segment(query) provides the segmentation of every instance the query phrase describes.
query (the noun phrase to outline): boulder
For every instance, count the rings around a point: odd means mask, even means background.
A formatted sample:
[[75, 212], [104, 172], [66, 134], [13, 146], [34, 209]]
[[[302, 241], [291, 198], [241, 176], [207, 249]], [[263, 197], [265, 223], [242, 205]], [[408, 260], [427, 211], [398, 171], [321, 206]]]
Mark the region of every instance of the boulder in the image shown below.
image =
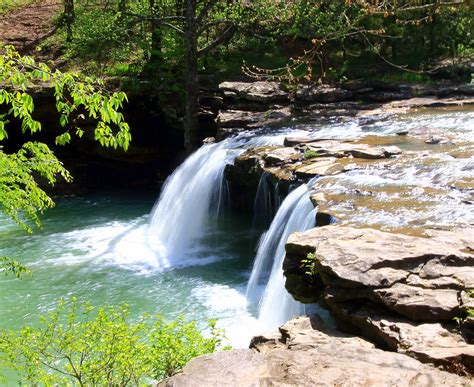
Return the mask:
[[295, 171], [296, 175], [302, 177], [306, 178], [310, 178], [316, 176], [327, 176], [337, 174], [343, 171], [344, 168], [343, 164], [339, 163], [336, 158], [332, 157], [327, 158], [317, 158], [315, 162], [307, 163], [301, 166], [296, 166]]
[[351, 157], [365, 159], [382, 159], [398, 155], [402, 153], [401, 149], [396, 146], [388, 146], [384, 147], [376, 146], [372, 146], [368, 144], [359, 143], [343, 142], [335, 140], [322, 140], [315, 142], [309, 142], [304, 145], [310, 150], [315, 151], [317, 155], [331, 157]]
[[332, 289], [325, 295], [325, 301], [333, 311], [339, 322], [340, 326], [353, 331], [373, 341], [383, 348], [412, 356], [420, 361], [442, 367], [453, 372], [467, 375], [472, 374], [474, 367], [474, 346], [468, 343], [462, 336], [438, 323], [416, 323], [405, 318], [395, 316], [381, 310], [376, 306], [365, 303], [341, 302], [336, 290]]
[[[474, 288], [474, 229], [447, 231], [432, 231], [430, 237], [412, 236], [379, 231], [374, 229], [332, 225], [292, 234], [286, 245], [286, 256], [283, 268], [288, 279], [287, 288], [295, 297], [307, 302], [312, 298], [307, 289], [313, 290], [313, 301], [319, 301], [328, 306], [337, 318], [344, 323], [357, 327], [366, 336], [395, 350], [401, 350], [423, 361], [452, 366], [458, 364], [472, 372], [474, 371], [474, 346], [466, 342], [459, 334], [450, 332], [455, 320], [465, 315], [471, 301], [467, 291]], [[309, 281], [307, 273], [307, 264], [302, 266], [302, 262], [307, 262], [308, 252], [316, 255], [311, 269], [314, 274]], [[393, 325], [377, 323], [380, 314]], [[358, 310], [362, 306], [371, 310], [361, 317]], [[294, 286], [299, 278], [306, 290], [300, 296], [301, 286]], [[316, 201], [325, 201], [324, 197], [314, 197]]]
[[352, 97], [352, 93], [348, 90], [336, 87], [331, 87], [327, 85], [304, 85], [300, 86], [296, 93], [296, 100], [307, 102], [324, 102], [322, 103], [344, 101], [349, 99]]
[[268, 166], [279, 164], [295, 162], [299, 161], [303, 158], [302, 154], [293, 148], [289, 147], [279, 147], [281, 148], [276, 148], [269, 151], [263, 154], [263, 158]]
[[252, 340], [252, 349], [227, 351], [199, 357], [190, 361], [184, 368], [182, 372], [162, 382], [160, 386], [282, 386], [313, 386], [317, 385], [364, 386], [386, 385], [417, 386], [447, 385], [452, 386], [466, 386], [470, 384], [470, 379], [448, 373], [426, 365], [405, 355], [381, 350], [365, 340], [328, 329], [317, 316], [294, 319], [282, 326], [278, 334], [263, 335]]
[[232, 110], [221, 111], [216, 119], [220, 128], [248, 128], [265, 126], [277, 124], [289, 119], [291, 115], [289, 108], [281, 108], [283, 109], [270, 110], [263, 112]]
[[261, 81], [255, 82], [224, 82], [219, 85], [219, 88], [223, 91], [225, 96], [229, 98], [241, 99], [249, 101], [261, 102], [265, 103], [279, 101], [284, 101], [288, 99], [288, 93], [281, 89], [281, 84], [277, 82]]

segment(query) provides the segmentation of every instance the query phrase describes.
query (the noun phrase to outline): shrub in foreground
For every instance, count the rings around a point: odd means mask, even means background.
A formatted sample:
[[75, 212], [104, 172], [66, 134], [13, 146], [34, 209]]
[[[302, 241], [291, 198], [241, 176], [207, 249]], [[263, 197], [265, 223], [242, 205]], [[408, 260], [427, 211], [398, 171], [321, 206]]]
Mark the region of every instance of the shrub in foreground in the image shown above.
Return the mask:
[[130, 319], [129, 311], [127, 306], [98, 308], [73, 300], [69, 302], [61, 301], [55, 310], [42, 317], [40, 327], [25, 327], [19, 331], [0, 331], [0, 367], [16, 371], [20, 380], [29, 384], [41, 384], [116, 385], [136, 385], [164, 379], [175, 374], [193, 357], [213, 352], [220, 348], [224, 337], [222, 331], [216, 328], [215, 321], [210, 321], [208, 325], [210, 333], [208, 338], [202, 335], [195, 322], [187, 322], [182, 318], [170, 323], [157, 316], [145, 315], [134, 321]]

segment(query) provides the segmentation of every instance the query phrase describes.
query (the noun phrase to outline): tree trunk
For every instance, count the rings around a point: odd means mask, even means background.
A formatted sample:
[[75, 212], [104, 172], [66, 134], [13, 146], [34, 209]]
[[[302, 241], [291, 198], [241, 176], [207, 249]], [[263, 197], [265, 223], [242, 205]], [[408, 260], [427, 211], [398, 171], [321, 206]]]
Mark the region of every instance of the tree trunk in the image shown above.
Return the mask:
[[64, 21], [66, 26], [67, 36], [66, 41], [71, 43], [72, 39], [72, 26], [75, 18], [74, 1], [75, 0], [64, 0]]
[[196, 147], [198, 140], [198, 113], [199, 109], [198, 90], [198, 44], [196, 12], [196, 4], [197, 0], [187, 0], [186, 9], [185, 42], [185, 105], [184, 130], [184, 143], [186, 151], [190, 152]]
[[152, 15], [152, 19], [150, 24], [151, 34], [151, 39], [150, 56], [149, 61], [153, 69], [153, 64], [158, 62], [162, 60], [161, 54], [162, 42], [160, 27], [157, 21], [158, 16], [155, 11], [155, 0], [149, 0], [149, 4]]

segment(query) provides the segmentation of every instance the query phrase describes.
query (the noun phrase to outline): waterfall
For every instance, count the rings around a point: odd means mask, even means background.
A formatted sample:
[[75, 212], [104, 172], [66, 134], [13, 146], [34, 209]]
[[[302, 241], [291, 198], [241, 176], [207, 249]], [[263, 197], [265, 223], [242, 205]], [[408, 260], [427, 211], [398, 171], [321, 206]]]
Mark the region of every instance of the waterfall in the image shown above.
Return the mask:
[[[302, 185], [290, 193], [283, 202], [268, 230], [262, 237], [259, 245], [254, 264], [247, 288], [247, 295], [250, 300], [259, 300], [259, 319], [266, 328], [273, 328], [283, 323], [293, 316], [304, 314], [304, 305], [294, 300], [284, 287], [285, 280], [283, 274], [282, 266], [285, 255], [285, 244], [290, 234], [297, 231], [302, 231], [314, 226], [315, 220], [315, 210], [309, 199], [309, 192], [308, 185]], [[268, 280], [263, 291], [263, 285]]]
[[228, 200], [224, 173], [225, 167], [247, 148], [272, 144], [279, 144], [283, 142], [284, 136], [257, 136], [249, 132], [239, 136], [227, 139], [218, 143], [204, 145], [185, 160], [165, 182], [162, 192], [151, 213], [147, 234], [149, 247], [153, 252], [156, 258], [158, 268], [167, 268], [185, 264], [184, 258], [188, 256], [199, 240], [209, 232], [224, 204]]
[[183, 255], [187, 253], [192, 244], [197, 241], [205, 234], [221, 207], [225, 195], [223, 174], [226, 164], [232, 161], [236, 155], [235, 149], [237, 144], [230, 141], [224, 141], [220, 143], [204, 145], [184, 161], [166, 181], [159, 199], [152, 210], [150, 218], [149, 231], [159, 266], [163, 268], [170, 267], [182, 262]]

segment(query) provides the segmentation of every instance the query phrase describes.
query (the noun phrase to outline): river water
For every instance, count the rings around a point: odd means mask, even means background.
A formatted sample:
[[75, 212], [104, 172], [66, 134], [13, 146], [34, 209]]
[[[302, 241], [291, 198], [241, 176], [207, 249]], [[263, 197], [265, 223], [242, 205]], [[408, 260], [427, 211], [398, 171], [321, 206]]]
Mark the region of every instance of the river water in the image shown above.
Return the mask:
[[[282, 203], [268, 232], [261, 238], [259, 250], [256, 244], [262, 231], [255, 227], [253, 216], [231, 213], [225, 208], [229, 199], [223, 179], [223, 166], [249, 147], [267, 144], [281, 145], [285, 135], [309, 135], [316, 138], [363, 138], [383, 136], [408, 151], [416, 149], [436, 156], [437, 163], [428, 168], [418, 161], [389, 176], [371, 171], [358, 171], [339, 179], [322, 179], [320, 183], [336, 190], [361, 179], [369, 185], [385, 185], [388, 178], [406, 182], [412, 178], [411, 186], [436, 187], [452, 187], [460, 205], [440, 208], [440, 213], [429, 218], [430, 222], [452, 224], [470, 225], [474, 224], [473, 207], [468, 201], [474, 187], [474, 111], [447, 109], [400, 116], [352, 119], [334, 119], [324, 123], [296, 123], [290, 127], [261, 132], [217, 144], [207, 145], [192, 156], [169, 178], [158, 201], [158, 193], [135, 195], [102, 194], [97, 196], [62, 198], [57, 199], [57, 206], [42, 217], [43, 228], [28, 236], [4, 217], [0, 217], [0, 256], [8, 255], [22, 261], [32, 272], [32, 276], [19, 280], [9, 277], [0, 279], [0, 328], [15, 328], [30, 324], [35, 325], [40, 314], [52, 309], [60, 298], [75, 296], [96, 305], [129, 304], [133, 318], [145, 312], [160, 314], [172, 320], [180, 315], [203, 322], [216, 317], [234, 346], [247, 346], [251, 335], [260, 330], [274, 328], [294, 314], [304, 313], [304, 308], [290, 299], [283, 288], [280, 264], [283, 254], [284, 241], [290, 232], [313, 227], [313, 214], [307, 187], [296, 187]], [[404, 142], [396, 133], [402, 130], [428, 127], [442, 133], [456, 145], [430, 145], [423, 143]], [[398, 221], [393, 216], [387, 220], [368, 211], [364, 216], [374, 218], [378, 223]], [[401, 226], [409, 214], [399, 219]], [[451, 213], [452, 221], [445, 218]]]

